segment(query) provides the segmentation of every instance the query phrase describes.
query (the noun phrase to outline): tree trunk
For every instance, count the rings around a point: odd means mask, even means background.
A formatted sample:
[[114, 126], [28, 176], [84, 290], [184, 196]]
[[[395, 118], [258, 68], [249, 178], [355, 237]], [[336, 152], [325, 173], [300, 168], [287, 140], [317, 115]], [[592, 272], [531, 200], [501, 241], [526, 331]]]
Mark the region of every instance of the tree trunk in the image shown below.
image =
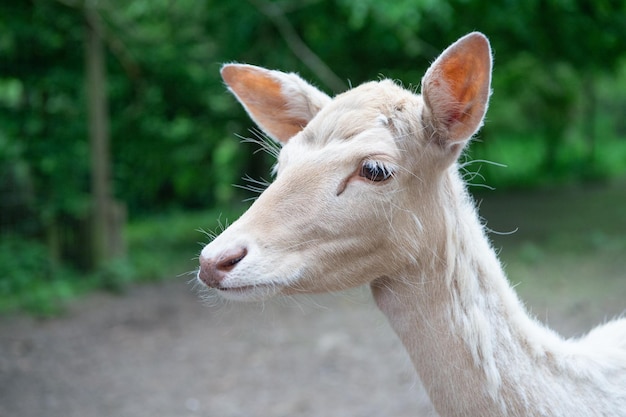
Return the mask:
[[592, 169], [593, 165], [596, 161], [597, 146], [596, 131], [597, 107], [597, 99], [594, 78], [589, 74], [584, 81], [584, 95], [586, 107], [586, 114], [584, 114], [584, 133], [587, 144], [587, 160], [585, 161], [588, 169]]
[[85, 6], [86, 30], [85, 38], [86, 74], [89, 123], [88, 129], [89, 133], [91, 162], [92, 223], [91, 244], [91, 263], [94, 268], [100, 266], [105, 262], [117, 256], [123, 255], [125, 250], [121, 236], [124, 222], [123, 209], [119, 204], [115, 204], [112, 198], [110, 170], [109, 126], [108, 101], [106, 91], [106, 74], [101, 20], [93, 2], [88, 1]]

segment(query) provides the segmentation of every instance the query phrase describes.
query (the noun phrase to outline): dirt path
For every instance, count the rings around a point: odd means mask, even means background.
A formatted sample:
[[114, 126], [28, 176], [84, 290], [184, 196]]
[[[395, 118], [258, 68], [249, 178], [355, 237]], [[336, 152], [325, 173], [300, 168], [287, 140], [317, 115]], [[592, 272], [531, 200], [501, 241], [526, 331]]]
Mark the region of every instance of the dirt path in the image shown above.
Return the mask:
[[[428, 407], [402, 347], [364, 289], [338, 294], [254, 304], [208, 305], [201, 303], [184, 279], [173, 279], [162, 284], [134, 287], [122, 296], [100, 294], [88, 297], [72, 305], [64, 317], [41, 321], [22, 316], [0, 318], [0, 417], [181, 417], [189, 416], [222, 417], [340, 416], [365, 417], [426, 415]], [[581, 332], [591, 325], [621, 312], [626, 306], [626, 275], [622, 248], [590, 253], [587, 257], [580, 254], [544, 257], [528, 252], [523, 243], [516, 253], [530, 258], [524, 261], [509, 260], [514, 279], [523, 282], [518, 288], [535, 313], [568, 336]], [[484, 209], [495, 212], [508, 201], [507, 215], [517, 215], [524, 210], [509, 199]], [[557, 275], [550, 281], [539, 280], [546, 274]], [[561, 218], [563, 211], [555, 209], [554, 216]]]
[[363, 291], [291, 301], [284, 300], [260, 305], [244, 304], [209, 307], [202, 304], [186, 283], [173, 281], [162, 285], [137, 287], [121, 297], [102, 295], [93, 296], [74, 305], [66, 317], [41, 322], [23, 317], [4, 318], [0, 323], [0, 416], [12, 417], [169, 416], [319, 416], [323, 415], [378, 416], [415, 416], [421, 402], [414, 394], [415, 380], [407, 358], [382, 316], [369, 301], [369, 295]]
[[[3, 318], [0, 323], [0, 417], [105, 417], [204, 416], [208, 417], [269, 416], [427, 416], [428, 407], [420, 392], [410, 364], [400, 344], [364, 290], [304, 299], [275, 301], [260, 305], [242, 304], [210, 307], [202, 304], [185, 282], [173, 281], [160, 285], [136, 287], [123, 296], [96, 295], [75, 304], [65, 317], [43, 321], [22, 317]], [[601, 320], [605, 314], [615, 314], [620, 305], [607, 306], [600, 297], [583, 305], [575, 301], [552, 307], [547, 316], [552, 326], [574, 333], [585, 329], [586, 323]]]

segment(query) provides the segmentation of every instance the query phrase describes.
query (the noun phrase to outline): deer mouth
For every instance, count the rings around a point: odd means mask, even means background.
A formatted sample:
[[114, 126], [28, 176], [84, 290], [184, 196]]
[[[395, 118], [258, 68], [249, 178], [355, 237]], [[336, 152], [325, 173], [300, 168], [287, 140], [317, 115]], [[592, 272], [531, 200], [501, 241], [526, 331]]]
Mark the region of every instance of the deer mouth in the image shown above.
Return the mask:
[[247, 285], [226, 287], [222, 286], [216, 288], [219, 294], [226, 299], [245, 301], [247, 300], [254, 301], [267, 299], [280, 292], [281, 287], [275, 284], [257, 284], [253, 285]]

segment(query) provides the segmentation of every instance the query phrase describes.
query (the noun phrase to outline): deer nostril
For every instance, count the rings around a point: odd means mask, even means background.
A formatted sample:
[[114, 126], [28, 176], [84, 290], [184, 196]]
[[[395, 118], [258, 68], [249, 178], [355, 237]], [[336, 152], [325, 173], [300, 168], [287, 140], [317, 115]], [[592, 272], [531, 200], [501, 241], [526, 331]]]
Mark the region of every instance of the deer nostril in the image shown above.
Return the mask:
[[247, 248], [240, 248], [235, 250], [225, 253], [221, 256], [216, 265], [216, 268], [221, 271], [228, 271], [234, 268], [247, 254]]
[[200, 266], [197, 277], [201, 281], [210, 287], [215, 288], [220, 287], [222, 282], [227, 276], [228, 272], [232, 270], [247, 254], [247, 250], [244, 246], [223, 252], [222, 255], [216, 258], [206, 257], [200, 256]]

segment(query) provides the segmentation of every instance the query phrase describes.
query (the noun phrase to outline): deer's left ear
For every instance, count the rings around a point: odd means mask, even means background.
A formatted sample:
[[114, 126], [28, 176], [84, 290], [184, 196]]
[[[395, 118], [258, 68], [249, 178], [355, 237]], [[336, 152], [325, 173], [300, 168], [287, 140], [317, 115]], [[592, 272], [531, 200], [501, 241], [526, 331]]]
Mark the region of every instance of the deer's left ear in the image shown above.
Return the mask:
[[492, 64], [491, 49], [487, 39], [482, 33], [474, 32], [463, 37], [446, 49], [429, 68], [422, 80], [422, 93], [428, 112], [429, 124], [434, 128], [437, 139], [443, 146], [463, 147], [453, 145], [463, 145], [482, 125], [483, 119], [487, 109], [490, 92], [491, 70]]
[[306, 82], [296, 74], [270, 70], [250, 65], [236, 64], [227, 64], [221, 68], [221, 74], [223, 79], [251, 117], [264, 132], [277, 141], [284, 144], [293, 136], [303, 129], [314, 116], [331, 100], [329, 96]]

